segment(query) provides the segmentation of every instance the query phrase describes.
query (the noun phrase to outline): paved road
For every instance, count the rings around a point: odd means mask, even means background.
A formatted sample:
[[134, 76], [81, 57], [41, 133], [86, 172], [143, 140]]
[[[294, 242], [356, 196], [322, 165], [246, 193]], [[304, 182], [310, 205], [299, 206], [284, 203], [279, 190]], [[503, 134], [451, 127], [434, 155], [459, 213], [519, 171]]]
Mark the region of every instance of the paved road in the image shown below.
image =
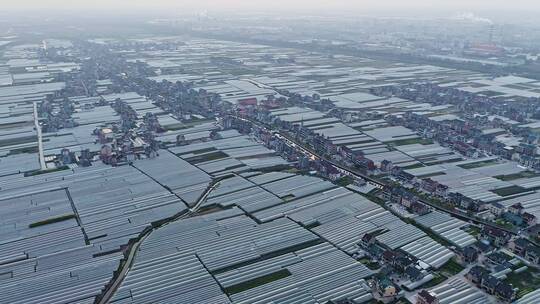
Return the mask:
[[144, 230], [136, 241], [129, 244], [125, 251], [127, 255], [121, 263], [119, 272], [105, 288], [101, 297], [97, 300], [96, 304], [104, 304], [109, 303], [127, 275], [133, 265], [136, 255], [144, 241], [155, 231], [164, 227], [173, 222], [190, 217], [192, 215], [198, 212], [203, 203], [205, 202], [208, 196], [213, 190], [219, 186], [220, 181], [228, 177], [223, 177], [212, 181], [200, 197], [194, 206], [172, 217], [160, 225], [159, 226]]

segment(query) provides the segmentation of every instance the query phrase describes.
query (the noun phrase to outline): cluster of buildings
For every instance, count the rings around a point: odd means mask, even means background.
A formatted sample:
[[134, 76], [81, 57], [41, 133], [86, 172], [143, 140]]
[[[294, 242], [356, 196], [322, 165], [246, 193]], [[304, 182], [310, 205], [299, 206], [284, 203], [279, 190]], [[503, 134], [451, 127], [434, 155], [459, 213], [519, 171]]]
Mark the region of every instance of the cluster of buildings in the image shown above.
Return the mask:
[[490, 294], [495, 295], [502, 300], [508, 302], [514, 299], [515, 295], [515, 291], [513, 287], [509, 284], [489, 274], [489, 272], [484, 268], [480, 266], [474, 266], [466, 275], [467, 279], [485, 291]]

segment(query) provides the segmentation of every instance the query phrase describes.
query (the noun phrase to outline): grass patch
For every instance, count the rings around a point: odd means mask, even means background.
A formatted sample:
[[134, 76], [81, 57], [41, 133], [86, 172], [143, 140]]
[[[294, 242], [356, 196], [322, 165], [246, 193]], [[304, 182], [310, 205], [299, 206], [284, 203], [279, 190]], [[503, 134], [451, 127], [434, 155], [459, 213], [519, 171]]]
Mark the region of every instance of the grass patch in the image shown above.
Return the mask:
[[409, 139], [405, 139], [388, 142], [385, 143], [387, 144], [395, 146], [399, 146], [415, 144], [427, 145], [435, 143], [431, 139], [417, 138], [411, 138]]
[[493, 91], [489, 91], [490, 90], [486, 91], [482, 91], [477, 94], [481, 94], [486, 96], [491, 97], [492, 97], [504, 95], [504, 93], [497, 92]]
[[407, 166], [402, 167], [403, 170], [414, 169], [423, 167], [425, 166], [421, 163], [416, 163], [418, 164], [415, 164]]
[[438, 285], [448, 279], [446, 276], [439, 274], [434, 274], [434, 278], [421, 286], [423, 289], [427, 289], [435, 286]]
[[366, 264], [371, 262], [372, 261], [368, 258], [364, 257], [359, 260], [358, 261], [363, 264]]
[[361, 263], [371, 270], [377, 270], [381, 268], [381, 265], [377, 262], [369, 260], [371, 259], [365, 258], [363, 258], [358, 261]]
[[70, 169], [68, 168], [70, 167], [65, 165], [63, 166], [57, 167], [52, 169], [40, 170], [29, 172], [28, 171], [25, 175], [26, 177], [31, 176], [41, 175], [44, 174], [61, 171]]
[[373, 270], [377, 270], [381, 268], [381, 265], [377, 262], [368, 262], [370, 263], [366, 263], [365, 265], [368, 269]]
[[191, 154], [198, 155], [214, 151], [216, 151], [218, 150], [214, 147], [208, 147], [210, 148], [198, 149], [200, 150], [189, 151], [182, 153], [178, 153], [175, 155], [180, 156], [187, 154]]
[[285, 172], [290, 169], [291, 169], [291, 166], [288, 164], [279, 164], [281, 165], [277, 165], [269, 167], [258, 168], [257, 171], [262, 173], [277, 172]]
[[492, 190], [490, 191], [498, 195], [503, 196], [503, 197], [530, 191], [522, 187], [514, 185], [515, 186], [511, 186], [503, 188]]
[[459, 165], [458, 166], [464, 169], [471, 169], [483, 167], [496, 164], [497, 162], [497, 160], [488, 160], [484, 161], [480, 161], [478, 162], [470, 163]]
[[55, 223], [64, 221], [75, 218], [75, 215], [73, 214], [67, 214], [69, 215], [64, 215], [53, 218], [48, 219], [36, 222], [29, 224], [29, 228], [33, 228], [42, 226]]
[[38, 146], [32, 146], [30, 147], [21, 148], [10, 150], [11, 151], [7, 154], [9, 155], [12, 155], [28, 153], [35, 153], [39, 152]]
[[321, 125], [323, 126], [314, 127], [316, 128], [312, 128], [310, 129], [315, 131], [318, 130], [328, 129], [333, 128], [333, 126]]
[[[29, 125], [33, 125], [33, 122], [18, 122], [14, 123], [5, 123], [7, 124], [0, 123], [0, 130], [18, 128], [23, 127]], [[21, 116], [19, 115], [10, 115], [13, 116]]]
[[293, 194], [288, 194], [280, 198], [283, 199], [285, 201], [290, 201], [296, 198]]
[[481, 229], [479, 227], [473, 226], [469, 226], [465, 231], [474, 236], [475, 237], [479, 236], [481, 233]]
[[528, 293], [540, 288], [540, 271], [530, 268], [529, 267], [526, 271], [519, 273], [512, 272], [507, 275], [505, 282], [512, 284], [513, 287], [519, 289], [517, 295], [518, 299]]
[[195, 156], [190, 158], [186, 158], [186, 160], [195, 164], [204, 162], [209, 161], [222, 159], [228, 157], [228, 155], [221, 151], [214, 151], [216, 152], [212, 152]]
[[257, 258], [230, 265], [219, 269], [213, 270], [212, 273], [214, 275], [232, 270], [258, 262], [286, 254], [294, 252], [314, 246], [322, 243], [322, 239], [317, 239], [308, 241], [271, 252], [271, 253], [264, 254]]
[[537, 173], [533, 171], [522, 171], [524, 172], [514, 173], [516, 174], [502, 175], [494, 176], [494, 178], [504, 181], [510, 181], [523, 178], [531, 178], [540, 176], [540, 173]]
[[513, 229], [514, 227], [514, 225], [512, 223], [508, 222], [503, 219], [497, 219], [495, 222], [499, 227], [509, 229]]
[[37, 142], [37, 136], [33, 135], [31, 136], [22, 137], [9, 139], [0, 140], [0, 147], [6, 146], [19, 145], [24, 144], [33, 143]]
[[446, 173], [444, 172], [434, 172], [436, 173], [432, 173], [418, 176], [419, 179], [422, 179], [429, 178], [442, 175], [446, 175]]
[[386, 201], [383, 199], [373, 194], [369, 193], [360, 193], [361, 195], [365, 197], [371, 201], [380, 205], [384, 205]]
[[285, 278], [292, 274], [286, 269], [282, 269], [282, 270], [260, 277], [225, 288], [225, 292], [230, 295], [240, 293], [247, 290], [269, 283], [275, 281]]
[[353, 183], [353, 178], [349, 176], [344, 176], [336, 181], [336, 184], [340, 186], [345, 187]]
[[226, 167], [225, 169], [220, 171], [220, 172], [223, 171], [231, 170], [241, 168], [245, 166], [244, 164], [236, 164], [238, 165], [230, 166]]
[[448, 277], [455, 275], [462, 271], [464, 267], [458, 263], [452, 258], [442, 266], [439, 270], [442, 274]]
[[312, 229], [317, 227], [321, 225], [318, 221], [316, 221], [311, 223], [307, 225], [305, 225], [306, 230], [307, 229]]
[[177, 124], [176, 124], [165, 126], [164, 129], [168, 131], [175, 131], [185, 129], [189, 128], [188, 127], [181, 123]]

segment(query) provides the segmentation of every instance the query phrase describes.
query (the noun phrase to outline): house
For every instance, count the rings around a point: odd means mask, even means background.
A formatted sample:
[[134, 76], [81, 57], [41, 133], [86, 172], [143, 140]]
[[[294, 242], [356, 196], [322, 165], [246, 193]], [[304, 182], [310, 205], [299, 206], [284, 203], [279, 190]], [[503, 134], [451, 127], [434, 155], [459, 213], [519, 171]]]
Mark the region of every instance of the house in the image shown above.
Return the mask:
[[421, 186], [423, 190], [429, 193], [435, 193], [439, 184], [439, 183], [435, 181], [430, 178], [424, 178], [426, 179], [422, 179]]
[[326, 154], [331, 155], [336, 155], [338, 151], [337, 146], [330, 141], [328, 139], [325, 144], [325, 148]]
[[387, 201], [400, 204], [401, 202], [402, 194], [406, 192], [406, 191], [398, 187], [396, 187], [385, 185], [383, 189], [383, 191], [382, 196], [385, 201]]
[[448, 193], [448, 191], [449, 187], [447, 185], [439, 184], [438, 183], [436, 191], [436, 195], [443, 197], [447, 197]]
[[529, 227], [533, 226], [537, 224], [537, 220], [536, 216], [527, 212], [525, 212], [522, 214], [522, 218], [525, 223], [527, 227]]
[[488, 274], [488, 272], [484, 267], [478, 266], [473, 266], [466, 275], [466, 278], [473, 283], [479, 285], [482, 283], [482, 279]]
[[479, 209], [482, 204], [481, 202], [467, 197], [463, 197], [460, 202], [459, 205], [460, 207], [465, 209], [468, 210], [476, 211], [479, 210]]
[[424, 289], [418, 293], [417, 297], [416, 304], [439, 304], [439, 301], [436, 295], [437, 294], [435, 294]]
[[375, 243], [376, 239], [376, 234], [374, 233], [365, 233], [361, 240], [359, 245], [362, 247], [366, 248]]
[[330, 180], [335, 181], [336, 181], [342, 177], [344, 175], [332, 165], [328, 164], [326, 167], [326, 172]]
[[521, 203], [517, 203], [515, 204], [514, 204], [509, 207], [508, 208], [508, 212], [512, 213], [516, 215], [521, 215], [523, 212], [524, 208]]
[[455, 205], [461, 205], [461, 203], [465, 198], [461, 193], [455, 192], [451, 192], [449, 193], [448, 194], [448, 201]]
[[427, 205], [416, 201], [417, 202], [412, 202], [410, 208], [413, 213], [420, 215], [424, 215], [429, 213], [430, 211], [429, 207]]
[[421, 270], [414, 266], [415, 265], [411, 265], [407, 267], [405, 271], [405, 275], [413, 282], [421, 280], [424, 276], [424, 275]]
[[391, 201], [393, 197], [393, 191], [391, 187], [385, 186], [384, 186], [382, 191], [381, 193], [381, 197], [386, 201]]
[[494, 294], [497, 288], [497, 287], [501, 281], [497, 278], [491, 275], [487, 275], [482, 278], [482, 283], [481, 281], [480, 287], [488, 292], [488, 293], [493, 294]]
[[257, 98], [247, 98], [243, 99], [238, 99], [237, 101], [237, 105], [238, 103], [239, 107], [245, 108], [246, 107], [250, 107], [257, 106], [258, 102]]
[[540, 238], [540, 224], [535, 224], [534, 226], [530, 227], [527, 229], [527, 233], [532, 237], [536, 238]]
[[484, 226], [483, 230], [482, 231], [482, 236], [487, 239], [493, 244], [497, 246], [501, 246], [505, 245], [508, 240], [510, 239], [510, 235], [507, 232], [497, 228], [488, 226]]
[[379, 245], [375, 243], [373, 243], [366, 248], [366, 251], [372, 256], [378, 259], [380, 259], [382, 256], [385, 250], [384, 248], [383, 248]]
[[113, 141], [114, 137], [115, 136], [113, 131], [112, 128], [102, 128], [94, 132], [97, 133], [100, 143], [105, 144]]
[[529, 244], [529, 242], [524, 238], [518, 238], [509, 242], [509, 249], [514, 253], [520, 256], [525, 256], [525, 254], [527, 247]]
[[488, 253], [493, 250], [494, 250], [494, 247], [490, 245], [489, 241], [485, 240], [480, 240], [473, 244], [478, 250], [479, 252], [484, 253]]
[[504, 212], [505, 208], [503, 205], [497, 202], [490, 203], [492, 204], [487, 205], [488, 210], [493, 214], [496, 216], [499, 216]]
[[[415, 178], [415, 176], [409, 173], [404, 170], [400, 169], [399, 167], [395, 166], [394, 168], [398, 174], [397, 173], [397, 178], [403, 181], [410, 182], [414, 180]], [[394, 171], [393, 169], [393, 173], [394, 175]]]
[[382, 258], [382, 260], [386, 263], [392, 265], [394, 265], [394, 262], [397, 256], [396, 253], [391, 250], [387, 250], [383, 253]]
[[507, 301], [505, 302], [510, 302], [515, 298], [516, 294], [516, 293], [512, 285], [503, 281], [501, 281], [497, 286], [495, 293], [496, 296], [502, 300]]
[[375, 286], [379, 294], [383, 297], [394, 297], [397, 295], [398, 291], [397, 287], [385, 276], [378, 276], [375, 280]]
[[394, 165], [391, 171], [391, 175], [397, 177], [402, 176], [403, 173], [404, 175], [404, 170], [400, 167], [396, 165]]
[[406, 207], [409, 208], [410, 208], [413, 202], [417, 202], [418, 198], [413, 194], [409, 192], [405, 191], [404, 191], [401, 196], [401, 204]]
[[526, 249], [525, 255], [525, 259], [532, 263], [537, 264], [539, 264], [540, 260], [540, 249], [539, 247], [532, 244], [529, 244]]
[[478, 251], [475, 247], [471, 246], [468, 246], [464, 248], [464, 249], [460, 251], [460, 253], [462, 260], [468, 263], [470, 263], [475, 262], [478, 258]]
[[408, 257], [403, 255], [404, 256], [399, 256], [395, 258], [394, 263], [394, 268], [398, 271], [402, 273], [405, 272], [405, 271], [407, 268], [415, 263], [415, 261]]
[[380, 167], [381, 171], [385, 172], [389, 172], [392, 171], [393, 165], [391, 161], [385, 159], [381, 162]]
[[507, 255], [501, 252], [497, 251], [489, 254], [484, 257], [486, 257], [486, 261], [492, 264], [493, 265], [503, 265], [507, 263], [510, 259], [511, 258]]

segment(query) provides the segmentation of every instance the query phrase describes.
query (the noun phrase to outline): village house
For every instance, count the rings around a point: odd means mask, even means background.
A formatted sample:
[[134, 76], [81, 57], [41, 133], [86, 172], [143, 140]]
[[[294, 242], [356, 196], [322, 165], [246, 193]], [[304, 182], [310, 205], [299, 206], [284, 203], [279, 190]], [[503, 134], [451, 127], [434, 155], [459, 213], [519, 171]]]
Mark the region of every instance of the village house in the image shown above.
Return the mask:
[[500, 281], [499, 279], [491, 275], [487, 275], [483, 277], [481, 282], [480, 287], [488, 292], [488, 293], [493, 294], [494, 294], [496, 290], [498, 285], [499, 285]]
[[532, 237], [536, 238], [540, 238], [540, 224], [536, 224], [527, 229], [527, 233]]
[[380, 165], [380, 170], [383, 172], [388, 172], [392, 171], [393, 165], [391, 161], [385, 159], [385, 160], [382, 161]]
[[430, 208], [425, 204], [416, 201], [412, 203], [411, 202], [410, 209], [411, 211], [416, 214], [420, 215], [424, 215], [429, 213], [430, 212]]
[[390, 297], [394, 297], [397, 295], [398, 291], [397, 287], [385, 276], [380, 275], [375, 278], [375, 285], [378, 292], [381, 296], [386, 298]]
[[523, 212], [524, 207], [523, 207], [521, 203], [518, 203], [514, 204], [509, 207], [508, 208], [508, 212], [509, 212], [516, 215], [521, 215]]
[[515, 298], [516, 294], [515, 290], [512, 285], [503, 281], [500, 281], [496, 288], [496, 290], [495, 295], [500, 299], [504, 301], [509, 302], [513, 300]]
[[413, 282], [421, 280], [424, 276], [423, 272], [418, 268], [413, 265], [411, 265], [406, 268], [405, 273], [406, 277], [410, 279]]
[[529, 244], [526, 249], [525, 255], [525, 259], [532, 263], [537, 264], [539, 264], [540, 262], [540, 249], [539, 247], [532, 244]]
[[500, 229], [488, 226], [485, 226], [482, 231], [482, 236], [496, 246], [502, 246], [506, 244], [510, 238], [510, 234]]
[[417, 297], [416, 304], [439, 304], [439, 301], [436, 295], [424, 289], [418, 293]]
[[537, 224], [537, 220], [536, 216], [527, 212], [524, 212], [522, 215], [523, 220], [527, 227], [531, 227]]
[[505, 208], [503, 205], [497, 202], [493, 202], [493, 203], [487, 205], [488, 210], [494, 215], [498, 217], [499, 216], [504, 212]]
[[439, 183], [435, 181], [430, 178], [424, 178], [426, 179], [422, 179], [421, 184], [422, 189], [427, 192], [430, 193], [435, 193], [439, 184]]
[[466, 278], [471, 282], [475, 284], [480, 285], [482, 281], [482, 279], [486, 276], [488, 272], [484, 267], [480, 266], [473, 266], [466, 275]]
[[462, 250], [460, 250], [460, 256], [463, 261], [469, 263], [475, 262], [478, 258], [478, 251], [475, 247], [471, 246], [467, 246]]
[[513, 240], [509, 242], [509, 249], [514, 253], [520, 256], [524, 256], [528, 245], [529, 245], [529, 242], [524, 238], [516, 238], [518, 239], [513, 239]]
[[407, 208], [411, 208], [411, 207], [413, 203], [418, 201], [418, 198], [414, 194], [407, 191], [404, 191], [401, 196], [401, 205], [402, 205]]

